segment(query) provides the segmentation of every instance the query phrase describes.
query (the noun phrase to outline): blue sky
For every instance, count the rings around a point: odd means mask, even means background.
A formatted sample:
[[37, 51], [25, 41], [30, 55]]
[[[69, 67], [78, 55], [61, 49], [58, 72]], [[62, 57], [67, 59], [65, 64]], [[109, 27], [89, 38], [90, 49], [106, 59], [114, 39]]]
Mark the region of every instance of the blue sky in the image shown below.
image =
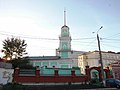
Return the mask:
[[101, 40], [101, 50], [104, 51], [109, 51], [120, 52], [120, 30], [119, 32], [120, 26], [120, 0], [0, 0], [0, 49], [2, 49], [2, 41], [8, 37], [20, 37], [21, 39], [25, 39], [28, 45], [27, 49], [28, 55], [36, 56], [47, 55], [55, 55], [55, 51], [59, 46], [59, 37], [61, 29], [63, 25], [63, 16], [64, 8], [66, 8], [67, 24], [69, 26], [72, 39], [72, 48], [73, 50], [84, 51], [91, 51], [98, 50], [96, 37], [96, 33], [93, 34], [92, 32], [97, 32], [97, 31], [102, 25], [103, 27], [99, 32], [99, 33]]

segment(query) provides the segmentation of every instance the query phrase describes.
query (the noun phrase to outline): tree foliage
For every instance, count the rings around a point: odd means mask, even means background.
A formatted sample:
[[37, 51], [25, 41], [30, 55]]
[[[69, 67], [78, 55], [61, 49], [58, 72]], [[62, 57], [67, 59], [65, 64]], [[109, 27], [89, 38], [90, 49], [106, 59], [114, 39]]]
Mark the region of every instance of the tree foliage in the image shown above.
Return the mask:
[[29, 64], [29, 58], [28, 57], [24, 57], [22, 58], [11, 60], [6, 61], [9, 63], [12, 63], [13, 68], [20, 67], [18, 68], [23, 68], [28, 66], [32, 66], [31, 67], [33, 66]]
[[2, 52], [4, 53], [4, 58], [7, 59], [9, 57], [11, 61], [13, 58], [13, 56], [15, 60], [16, 59], [20, 58], [24, 55], [26, 54], [26, 49], [27, 43], [26, 45], [25, 40], [21, 40], [20, 38], [16, 38], [12, 37], [13, 38], [8, 38], [3, 41], [3, 48]]
[[[19, 67], [21, 67], [19, 68], [24, 67], [28, 65], [29, 67], [29, 59], [27, 57], [23, 57], [23, 55], [27, 54], [26, 51], [27, 43], [26, 45], [25, 40], [21, 40], [20, 38], [16, 38], [12, 37], [13, 38], [8, 38], [3, 41], [3, 50], [2, 51], [4, 54], [3, 58], [7, 59], [5, 60], [7, 61], [5, 62], [12, 63], [13, 68]], [[8, 58], [11, 60], [7, 60]]]

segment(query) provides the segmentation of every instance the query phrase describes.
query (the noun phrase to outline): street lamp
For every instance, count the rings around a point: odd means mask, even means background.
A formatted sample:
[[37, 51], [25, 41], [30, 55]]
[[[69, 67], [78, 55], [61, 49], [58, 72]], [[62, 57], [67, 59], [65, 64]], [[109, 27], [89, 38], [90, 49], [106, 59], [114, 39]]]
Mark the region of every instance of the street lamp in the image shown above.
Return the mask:
[[104, 27], [102, 26], [98, 29], [97, 34], [97, 39], [98, 43], [99, 53], [100, 59], [101, 69], [102, 81], [103, 85], [105, 85], [104, 78], [105, 80], [104, 76], [104, 73], [103, 64], [101, 51], [100, 44], [99, 33], [98, 35], [99, 30], [100, 30]]

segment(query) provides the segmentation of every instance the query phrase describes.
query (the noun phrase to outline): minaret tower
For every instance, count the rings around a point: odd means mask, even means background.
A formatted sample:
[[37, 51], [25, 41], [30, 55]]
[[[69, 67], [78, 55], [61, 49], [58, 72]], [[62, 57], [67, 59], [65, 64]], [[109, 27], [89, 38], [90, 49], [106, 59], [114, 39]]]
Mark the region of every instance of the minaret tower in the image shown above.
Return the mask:
[[64, 9], [64, 26], [62, 26], [61, 30], [61, 34], [59, 38], [60, 43], [59, 41], [59, 47], [58, 52], [59, 50], [59, 56], [62, 58], [69, 58], [71, 54], [71, 37], [69, 32], [69, 28], [66, 24], [66, 12]]

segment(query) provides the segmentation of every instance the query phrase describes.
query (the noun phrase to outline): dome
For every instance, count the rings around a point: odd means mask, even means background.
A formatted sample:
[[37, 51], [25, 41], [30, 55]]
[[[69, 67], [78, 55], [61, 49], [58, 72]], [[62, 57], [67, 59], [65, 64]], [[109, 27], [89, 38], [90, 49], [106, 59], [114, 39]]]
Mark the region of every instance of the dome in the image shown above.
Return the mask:
[[63, 25], [61, 29], [64, 28], [68, 28], [69, 30], [69, 27], [65, 25], [64, 26]]

